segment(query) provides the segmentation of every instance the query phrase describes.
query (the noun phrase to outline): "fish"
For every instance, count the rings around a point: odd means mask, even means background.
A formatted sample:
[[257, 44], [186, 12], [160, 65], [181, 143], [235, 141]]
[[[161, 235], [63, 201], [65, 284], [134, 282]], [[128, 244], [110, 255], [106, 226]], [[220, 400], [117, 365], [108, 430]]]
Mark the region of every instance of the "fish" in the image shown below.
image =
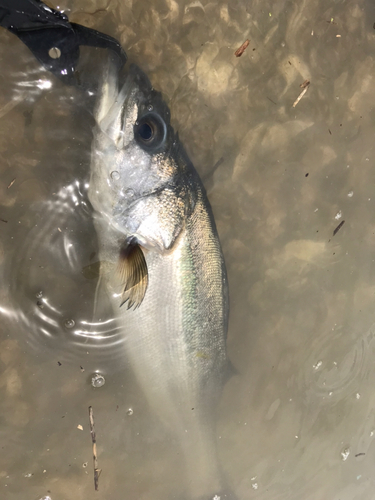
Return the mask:
[[216, 449], [215, 420], [217, 407], [228, 370], [226, 342], [229, 308], [228, 282], [224, 259], [211, 207], [201, 180], [170, 122], [170, 111], [160, 92], [155, 90], [145, 73], [134, 63], [123, 73], [110, 60], [103, 71], [103, 79], [98, 91], [93, 138], [88, 196], [94, 211], [94, 224], [97, 235], [100, 262], [105, 262], [99, 281], [105, 288], [122, 335], [127, 359], [152, 410], [165, 424], [181, 447], [186, 473], [185, 498], [194, 499], [230, 498], [220, 495], [225, 487]]

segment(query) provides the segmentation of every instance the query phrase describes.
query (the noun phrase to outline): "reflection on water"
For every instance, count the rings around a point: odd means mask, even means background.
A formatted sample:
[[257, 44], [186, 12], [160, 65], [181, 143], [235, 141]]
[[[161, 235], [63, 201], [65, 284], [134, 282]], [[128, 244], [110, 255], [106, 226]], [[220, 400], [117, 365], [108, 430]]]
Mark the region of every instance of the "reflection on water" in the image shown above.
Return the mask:
[[[226, 384], [217, 417], [218, 451], [225, 477], [240, 499], [371, 499], [373, 495], [373, 442], [375, 430], [374, 371], [374, 181], [373, 55], [375, 7], [364, 1], [224, 2], [136, 1], [66, 0], [58, 5], [75, 21], [118, 37], [132, 60], [140, 65], [167, 98], [175, 125], [209, 192], [227, 262], [231, 293], [231, 313], [228, 343], [230, 359], [238, 372]], [[105, 297], [99, 297], [95, 312], [97, 243], [86, 195], [92, 124], [90, 95], [62, 85], [40, 67], [23, 44], [6, 31], [0, 31], [0, 52], [5, 70], [0, 76], [0, 303], [0, 497], [7, 500], [52, 498], [86, 500], [94, 494], [87, 406], [94, 407], [100, 474], [98, 499], [179, 499], [184, 475], [182, 459], [173, 438], [149, 409], [125, 358], [121, 337]], [[312, 83], [303, 98], [292, 108], [306, 78]], [[233, 53], [248, 37], [251, 43], [239, 59]], [[102, 376], [105, 384], [92, 383]]]

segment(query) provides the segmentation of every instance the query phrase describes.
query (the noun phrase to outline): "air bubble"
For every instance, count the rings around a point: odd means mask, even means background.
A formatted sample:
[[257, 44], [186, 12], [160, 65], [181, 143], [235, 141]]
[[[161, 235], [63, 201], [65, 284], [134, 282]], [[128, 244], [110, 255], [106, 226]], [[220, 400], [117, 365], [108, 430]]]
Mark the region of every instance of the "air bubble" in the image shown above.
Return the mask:
[[43, 291], [38, 291], [35, 296], [36, 296], [37, 299], [41, 299], [43, 296]]
[[105, 384], [105, 380], [104, 376], [98, 373], [95, 373], [92, 377], [91, 381], [91, 385], [96, 388], [101, 387]]
[[353, 198], [354, 192], [353, 191], [349, 191], [347, 195], [347, 196], [351, 198], [352, 196]]
[[150, 104], [147, 106], [147, 110], [151, 112], [152, 110], [153, 112], [153, 106], [154, 105]]
[[128, 197], [133, 197], [135, 193], [133, 189], [130, 188], [125, 191], [125, 195]]
[[132, 408], [129, 408], [126, 413], [127, 413], [128, 417], [129, 416], [133, 415], [134, 412]]
[[113, 171], [110, 173], [110, 177], [113, 179], [111, 180], [118, 180], [120, 179], [120, 175], [118, 171]]
[[74, 327], [75, 325], [75, 321], [72, 319], [67, 319], [64, 324], [66, 328], [70, 329]]

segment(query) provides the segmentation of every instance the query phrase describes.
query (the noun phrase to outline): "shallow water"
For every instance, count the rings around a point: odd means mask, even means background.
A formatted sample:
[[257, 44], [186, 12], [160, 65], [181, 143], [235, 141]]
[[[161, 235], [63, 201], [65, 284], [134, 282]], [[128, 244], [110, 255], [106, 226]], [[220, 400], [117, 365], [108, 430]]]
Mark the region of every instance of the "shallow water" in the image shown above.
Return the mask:
[[[227, 350], [237, 373], [226, 383], [217, 416], [218, 453], [225, 475], [239, 499], [371, 499], [374, 487], [373, 468], [375, 421], [374, 367], [375, 301], [373, 246], [375, 242], [374, 151], [374, 78], [375, 6], [365, 1], [196, 2], [142, 1], [79, 0], [58, 3], [72, 20], [118, 37], [132, 62], [136, 62], [163, 93], [171, 109], [174, 124], [208, 190], [225, 255], [230, 283], [231, 313]], [[0, 31], [0, 53], [4, 69], [0, 77], [0, 278], [0, 444], [0, 498], [38, 500], [48, 496], [53, 500], [178, 498], [184, 473], [177, 444], [150, 410], [118, 348], [122, 338], [110, 317], [99, 324], [92, 320], [96, 271], [86, 267], [95, 262], [96, 240], [86, 195], [93, 121], [89, 112], [93, 97], [61, 84], [39, 66], [22, 43], [5, 30]], [[101, 474], [99, 492], [94, 492], [88, 406], [94, 409]], [[90, 381], [96, 370], [105, 376], [105, 386], [93, 388]], [[251, 43], [239, 59], [233, 53], [247, 37]], [[304, 97], [293, 107], [305, 79], [311, 83]], [[346, 221], [334, 236], [333, 231], [342, 221]]]

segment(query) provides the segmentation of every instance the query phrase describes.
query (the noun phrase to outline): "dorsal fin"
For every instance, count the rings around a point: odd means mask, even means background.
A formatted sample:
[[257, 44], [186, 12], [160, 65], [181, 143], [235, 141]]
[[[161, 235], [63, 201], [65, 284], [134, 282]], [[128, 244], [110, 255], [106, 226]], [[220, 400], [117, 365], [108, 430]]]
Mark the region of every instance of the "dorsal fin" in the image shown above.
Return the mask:
[[141, 304], [144, 298], [148, 284], [148, 272], [147, 265], [142, 248], [135, 239], [131, 239], [124, 244], [120, 251], [118, 270], [121, 282], [124, 286], [120, 307], [126, 302], [128, 302], [127, 308], [129, 309], [134, 306], [134, 309], [138, 308]]

